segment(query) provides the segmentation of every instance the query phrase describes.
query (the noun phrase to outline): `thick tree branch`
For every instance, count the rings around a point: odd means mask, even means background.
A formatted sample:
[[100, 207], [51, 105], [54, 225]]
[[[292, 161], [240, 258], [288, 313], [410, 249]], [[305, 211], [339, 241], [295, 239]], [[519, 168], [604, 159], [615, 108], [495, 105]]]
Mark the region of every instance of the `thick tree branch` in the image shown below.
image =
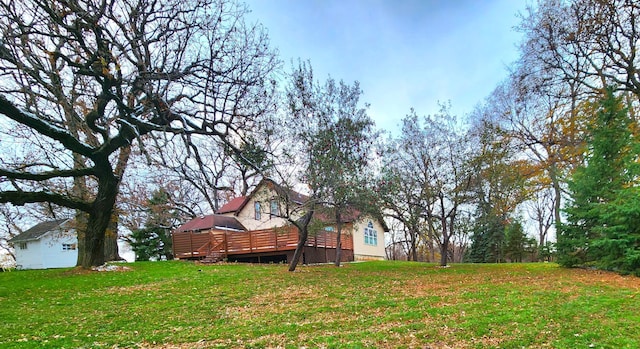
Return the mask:
[[43, 135], [51, 138], [59, 142], [68, 149], [75, 152], [88, 157], [91, 157], [93, 150], [92, 148], [80, 142], [65, 130], [58, 128], [35, 116], [29, 114], [20, 110], [9, 101], [2, 95], [0, 95], [0, 113], [15, 121], [31, 128]]
[[95, 175], [95, 172], [93, 168], [81, 168], [83, 169], [63, 170], [49, 171], [41, 173], [22, 172], [0, 169], [0, 175], [12, 179], [23, 180], [42, 181], [55, 178], [75, 177], [73, 178]]
[[51, 203], [61, 206], [88, 212], [91, 210], [91, 205], [86, 202], [72, 199], [66, 195], [62, 195], [49, 192], [40, 191], [36, 192], [12, 191], [0, 191], [0, 203], [10, 203], [17, 206], [21, 206], [28, 203], [40, 203], [44, 202]]

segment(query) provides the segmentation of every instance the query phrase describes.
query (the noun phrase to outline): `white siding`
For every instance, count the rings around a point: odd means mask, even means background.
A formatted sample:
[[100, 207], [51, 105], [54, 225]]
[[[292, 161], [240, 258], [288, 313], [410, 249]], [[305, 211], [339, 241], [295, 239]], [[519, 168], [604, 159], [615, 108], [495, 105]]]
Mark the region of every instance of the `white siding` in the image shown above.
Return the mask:
[[[353, 239], [354, 249], [354, 260], [380, 260], [385, 259], [385, 250], [384, 229], [378, 220], [367, 217], [363, 217], [354, 223]], [[365, 243], [365, 229], [368, 225], [371, 221], [377, 236], [377, 241], [376, 245], [373, 245]]]
[[[14, 247], [16, 254], [16, 264], [19, 269], [36, 269], [57, 268], [72, 267], [76, 265], [78, 253], [77, 248], [77, 238], [75, 233], [59, 233], [49, 232], [41, 237], [40, 240], [27, 241], [27, 249], [20, 249], [20, 243], [16, 243]], [[63, 244], [75, 245], [77, 249], [71, 250], [63, 250]]]
[[[41, 239], [42, 243], [42, 251], [44, 267], [47, 268], [55, 268], [72, 267], [76, 265], [78, 256], [77, 245], [77, 239], [75, 235], [73, 236], [66, 235], [62, 236], [54, 236], [54, 234], [48, 233]], [[63, 250], [63, 244], [75, 245], [77, 247], [72, 250]]]
[[40, 240], [36, 240], [32, 241], [28, 241], [23, 243], [26, 244], [26, 249], [21, 249], [20, 246], [21, 243], [16, 243], [14, 249], [15, 247], [16, 261], [16, 265], [18, 269], [42, 269], [46, 267], [44, 267], [42, 251], [41, 245], [42, 245]]

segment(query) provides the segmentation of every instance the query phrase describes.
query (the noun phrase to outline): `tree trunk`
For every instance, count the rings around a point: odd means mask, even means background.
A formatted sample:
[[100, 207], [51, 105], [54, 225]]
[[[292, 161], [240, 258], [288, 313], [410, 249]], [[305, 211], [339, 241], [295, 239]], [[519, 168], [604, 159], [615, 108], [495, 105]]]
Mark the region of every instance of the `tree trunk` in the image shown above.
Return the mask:
[[449, 238], [450, 238], [448, 229], [447, 228], [447, 218], [443, 217], [441, 221], [442, 221], [442, 242], [440, 250], [441, 253], [440, 266], [444, 267], [447, 266], [448, 258], [448, 254]]
[[98, 179], [98, 192], [95, 201], [93, 202], [91, 212], [89, 212], [86, 229], [82, 232], [78, 233], [79, 252], [77, 265], [86, 269], [104, 264], [105, 260], [104, 250], [105, 234], [110, 222], [118, 191], [119, 180], [109, 171]]
[[308, 235], [308, 227], [305, 225], [301, 230], [299, 227], [299, 240], [288, 270], [291, 272], [295, 271], [295, 270], [304, 250], [304, 246], [306, 243]]
[[342, 250], [341, 245], [341, 233], [342, 229], [341, 216], [339, 210], [337, 210], [336, 213], [336, 225], [337, 229], [336, 246], [336, 255], [335, 266], [339, 268], [341, 261]]
[[[444, 235], [443, 236], [443, 242], [441, 246], [441, 253], [440, 266], [443, 266], [441, 267], [447, 266], [448, 258], [448, 252], [449, 240], [448, 236]], [[445, 233], [443, 232], [443, 234], [447, 234]]]
[[300, 258], [302, 256], [304, 249], [308, 236], [308, 227], [312, 217], [314, 213], [314, 207], [312, 207], [303, 218], [301, 223], [295, 224], [299, 231], [299, 240], [288, 270], [291, 272], [295, 271]]
[[428, 226], [428, 232], [429, 246], [428, 246], [430, 254], [430, 258], [429, 262], [435, 262], [436, 259], [435, 254], [435, 249], [434, 242], [435, 238], [434, 229], [431, 223], [429, 223]]
[[558, 172], [557, 167], [554, 160], [551, 162], [549, 173], [552, 184], [553, 189], [555, 198], [554, 205], [554, 218], [555, 222], [554, 223], [556, 227], [559, 227], [559, 224], [561, 224], [561, 203], [562, 189], [561, 189], [557, 173]]
[[114, 211], [110, 220], [109, 225], [105, 233], [104, 254], [105, 262], [112, 261], [120, 261], [124, 259], [119, 255], [118, 238], [118, 222], [119, 218], [117, 213]]
[[[118, 239], [119, 212], [115, 208], [109, 224], [109, 225], [105, 233], [105, 250], [104, 255], [105, 261], [119, 261], [124, 259], [119, 254]], [[120, 149], [114, 173], [118, 180], [118, 186], [126, 170], [131, 152], [131, 146], [127, 146]]]
[[418, 261], [417, 254], [417, 242], [418, 234], [417, 230], [412, 228], [411, 233], [410, 231], [411, 241], [411, 260], [416, 261]]

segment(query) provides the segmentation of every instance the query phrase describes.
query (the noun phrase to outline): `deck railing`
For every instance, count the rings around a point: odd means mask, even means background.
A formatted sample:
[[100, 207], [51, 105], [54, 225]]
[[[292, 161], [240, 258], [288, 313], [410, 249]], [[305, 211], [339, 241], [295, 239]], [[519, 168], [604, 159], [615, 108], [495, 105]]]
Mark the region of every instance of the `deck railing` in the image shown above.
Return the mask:
[[[245, 232], [233, 232], [217, 230], [212, 230], [204, 232], [173, 232], [173, 243], [174, 255], [178, 258], [199, 258], [204, 257], [214, 252], [225, 256], [232, 255], [295, 250], [299, 237], [298, 230], [293, 226]], [[329, 231], [321, 231], [321, 232], [309, 235], [305, 247], [336, 248], [337, 236], [335, 232]], [[348, 250], [353, 249], [353, 243], [350, 235], [343, 234], [341, 240], [343, 249]]]

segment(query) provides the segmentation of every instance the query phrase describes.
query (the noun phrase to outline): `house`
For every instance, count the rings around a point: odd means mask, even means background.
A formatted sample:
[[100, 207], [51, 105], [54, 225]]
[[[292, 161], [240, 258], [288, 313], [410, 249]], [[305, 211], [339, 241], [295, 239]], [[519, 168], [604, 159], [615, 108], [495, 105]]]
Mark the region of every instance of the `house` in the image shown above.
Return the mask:
[[15, 250], [16, 263], [17, 269], [39, 269], [72, 267], [76, 265], [78, 256], [77, 245], [77, 236], [71, 224], [71, 219], [60, 219], [39, 223], [8, 241], [13, 245]]
[[[298, 230], [284, 218], [282, 213], [287, 212], [294, 217], [301, 217], [304, 213], [304, 204], [308, 197], [295, 191], [283, 188], [269, 179], [264, 179], [249, 195], [235, 198], [219, 209], [215, 214], [197, 218], [186, 223], [173, 232], [174, 254], [179, 259], [200, 259], [217, 260], [224, 259], [254, 262], [290, 262], [299, 240]], [[385, 259], [384, 233], [388, 230], [383, 220], [351, 212], [343, 216], [341, 242], [343, 261]], [[303, 253], [303, 263], [315, 263], [335, 261], [337, 238], [335, 222], [325, 218], [320, 211], [315, 217]], [[236, 225], [229, 222], [236, 221]]]

